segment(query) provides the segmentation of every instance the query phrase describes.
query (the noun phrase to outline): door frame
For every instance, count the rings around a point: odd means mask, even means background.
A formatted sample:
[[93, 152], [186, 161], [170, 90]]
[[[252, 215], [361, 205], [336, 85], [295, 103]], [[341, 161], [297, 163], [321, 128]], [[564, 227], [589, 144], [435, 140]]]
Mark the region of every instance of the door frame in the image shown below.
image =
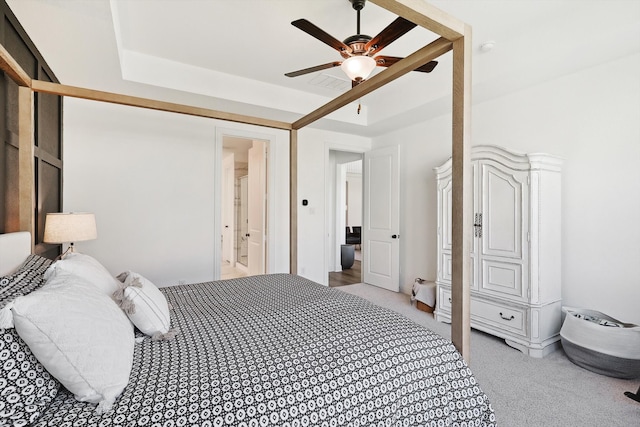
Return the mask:
[[[371, 148], [360, 147], [333, 142], [325, 142], [324, 151], [324, 190], [325, 210], [324, 233], [325, 237], [324, 242], [323, 258], [324, 274], [321, 284], [328, 286], [328, 277], [330, 270], [330, 260], [333, 254], [332, 250], [333, 242], [337, 230], [332, 226], [330, 218], [336, 213], [331, 211], [332, 204], [326, 203], [330, 196], [332, 179], [329, 179], [330, 169], [330, 151], [338, 151], [359, 154], [363, 155], [363, 171], [364, 169], [364, 153], [371, 150]], [[364, 206], [363, 204], [363, 210], [362, 214], [365, 215]], [[363, 187], [364, 185], [364, 172], [363, 174]]]
[[214, 183], [214, 201], [215, 205], [213, 222], [214, 222], [213, 274], [214, 280], [219, 280], [221, 276], [221, 261], [222, 256], [220, 243], [222, 235], [222, 206], [223, 164], [223, 140], [224, 136], [247, 139], [256, 139], [265, 141], [267, 148], [266, 166], [267, 170], [266, 203], [266, 253], [265, 274], [277, 271], [276, 258], [272, 255], [276, 253], [276, 240], [271, 231], [276, 229], [276, 204], [272, 198], [275, 193], [276, 177], [275, 178], [276, 168], [272, 167], [276, 162], [278, 147], [276, 136], [268, 133], [254, 132], [247, 130], [221, 127], [217, 127], [215, 134], [215, 147], [213, 179]]

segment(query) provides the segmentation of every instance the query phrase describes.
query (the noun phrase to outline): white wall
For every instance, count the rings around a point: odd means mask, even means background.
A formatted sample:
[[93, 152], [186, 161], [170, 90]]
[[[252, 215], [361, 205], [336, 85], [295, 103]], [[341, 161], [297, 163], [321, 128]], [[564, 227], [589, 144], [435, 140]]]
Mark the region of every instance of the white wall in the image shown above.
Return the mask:
[[176, 284], [180, 281], [188, 283], [212, 280], [218, 259], [214, 255], [214, 243], [220, 244], [216, 223], [221, 218], [217, 208], [216, 187], [221, 181], [216, 175], [216, 165], [221, 165], [221, 159], [216, 159], [216, 140], [221, 132], [255, 135], [262, 133], [272, 134], [275, 141], [271, 148], [274, 176], [270, 183], [273, 196], [270, 201], [275, 207], [270, 226], [274, 237], [270, 244], [270, 272], [288, 271], [288, 184], [288, 132], [142, 109], [66, 98], [64, 108], [64, 184], [63, 205], [65, 211], [95, 211], [98, 230], [98, 240], [77, 243], [78, 250], [96, 257], [113, 275], [129, 269], [138, 272], [160, 286]]
[[[332, 190], [331, 182], [336, 182], [330, 171], [330, 158], [329, 154], [331, 150], [361, 152], [369, 150], [372, 141], [368, 138], [308, 128], [298, 131], [298, 273], [302, 276], [323, 284], [327, 284], [327, 269], [329, 264], [328, 249], [330, 235], [329, 229], [333, 212], [327, 202], [328, 195], [324, 192]], [[302, 199], [308, 199], [309, 205], [302, 206]]]
[[[640, 55], [636, 54], [625, 58], [576, 73], [474, 106], [472, 118], [472, 144], [494, 144], [524, 152], [546, 152], [565, 158], [563, 170], [562, 292], [564, 304], [595, 309], [627, 322], [640, 323], [640, 78]], [[450, 156], [451, 136], [451, 117], [444, 116], [422, 124], [374, 139], [374, 147], [399, 143], [403, 144], [402, 157], [401, 282], [401, 290], [407, 294], [415, 277], [436, 279], [436, 202], [434, 166], [441, 164]]]

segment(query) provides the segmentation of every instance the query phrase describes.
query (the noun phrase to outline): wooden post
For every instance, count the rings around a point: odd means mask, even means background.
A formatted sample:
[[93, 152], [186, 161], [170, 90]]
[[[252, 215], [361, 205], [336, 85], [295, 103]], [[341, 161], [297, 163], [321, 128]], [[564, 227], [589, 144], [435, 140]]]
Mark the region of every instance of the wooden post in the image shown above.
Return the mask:
[[297, 274], [298, 270], [297, 262], [298, 260], [298, 246], [297, 242], [298, 234], [298, 203], [297, 199], [298, 175], [297, 171], [298, 161], [298, 147], [297, 130], [290, 130], [290, 137], [290, 207], [290, 274]]
[[468, 364], [470, 360], [470, 294], [471, 272], [472, 219], [473, 201], [470, 157], [471, 147], [471, 28], [466, 25], [464, 37], [453, 42], [453, 65], [452, 176], [452, 322], [451, 329], [452, 341]]
[[19, 95], [18, 103], [19, 115], [19, 149], [18, 182], [19, 204], [19, 223], [20, 231], [27, 231], [31, 232], [32, 244], [32, 253], [34, 248], [35, 238], [35, 176], [34, 153], [34, 98], [32, 90], [28, 87], [18, 87]]

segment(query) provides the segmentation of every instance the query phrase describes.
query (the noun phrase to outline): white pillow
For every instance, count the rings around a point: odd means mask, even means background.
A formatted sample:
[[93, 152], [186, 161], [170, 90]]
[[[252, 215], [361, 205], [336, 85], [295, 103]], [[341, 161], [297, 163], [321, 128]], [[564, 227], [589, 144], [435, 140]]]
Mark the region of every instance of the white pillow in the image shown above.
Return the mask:
[[45, 279], [49, 279], [62, 271], [71, 273], [84, 279], [96, 287], [104, 294], [109, 296], [118, 289], [118, 280], [110, 274], [105, 267], [92, 257], [88, 255], [74, 252], [68, 254], [61, 260], [57, 261], [49, 268], [45, 274]]
[[125, 272], [118, 277], [126, 276], [120, 290], [115, 292], [113, 296], [115, 300], [128, 316], [131, 321], [140, 331], [157, 339], [167, 339], [173, 336], [170, 332], [170, 316], [169, 307], [166, 299], [162, 292], [150, 281], [138, 273], [130, 272]]
[[132, 366], [134, 343], [133, 327], [127, 318], [111, 298], [103, 294], [82, 278], [66, 272], [59, 272], [40, 289], [15, 300], [11, 309], [16, 330], [43, 366], [79, 400], [99, 404], [97, 409], [99, 413], [110, 410], [113, 403], [127, 385]]

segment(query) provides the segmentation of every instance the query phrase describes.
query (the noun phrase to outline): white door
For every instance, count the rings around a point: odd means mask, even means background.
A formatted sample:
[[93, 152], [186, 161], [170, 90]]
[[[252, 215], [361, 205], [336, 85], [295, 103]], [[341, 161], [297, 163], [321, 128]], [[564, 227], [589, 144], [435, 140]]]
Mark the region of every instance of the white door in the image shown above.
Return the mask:
[[364, 282], [370, 284], [394, 291], [399, 293], [399, 147], [395, 146], [373, 150], [364, 154], [364, 220], [362, 241], [364, 245], [363, 252], [363, 265]]
[[234, 218], [235, 196], [235, 155], [231, 152], [224, 157], [223, 162], [222, 208], [222, 262], [228, 262], [232, 267], [235, 263], [234, 244], [235, 240], [234, 238], [235, 222]]
[[265, 274], [265, 258], [266, 254], [265, 247], [265, 228], [266, 166], [266, 145], [264, 141], [254, 140], [253, 145], [248, 151], [248, 260], [248, 270], [250, 275]]

